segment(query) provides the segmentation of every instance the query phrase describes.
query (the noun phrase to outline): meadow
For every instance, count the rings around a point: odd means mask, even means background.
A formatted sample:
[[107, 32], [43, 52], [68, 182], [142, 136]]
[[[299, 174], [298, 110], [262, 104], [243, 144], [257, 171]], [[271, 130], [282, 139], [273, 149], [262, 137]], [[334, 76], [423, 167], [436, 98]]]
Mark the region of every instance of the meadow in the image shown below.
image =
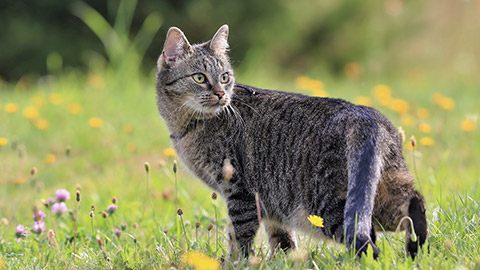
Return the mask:
[[222, 198], [212, 199], [212, 192], [186, 170], [169, 144], [169, 134], [156, 109], [153, 71], [149, 76], [139, 76], [126, 84], [122, 74], [108, 69], [97, 69], [86, 73], [70, 70], [35, 79], [24, 78], [15, 83], [0, 82], [0, 269], [90, 269], [95, 268], [154, 269], [184, 268], [205, 269], [231, 268], [270, 269], [391, 268], [480, 269], [480, 177], [478, 167], [480, 149], [479, 130], [477, 121], [480, 93], [474, 83], [410, 79], [360, 80], [348, 72], [344, 77], [320, 76], [301, 76], [278, 80], [241, 73], [239, 81], [261, 87], [288, 90], [308, 95], [337, 97], [376, 108], [388, 116], [404, 135], [404, 154], [410, 170], [417, 180], [417, 187], [426, 198], [429, 235], [429, 253], [425, 248], [413, 262], [404, 252], [404, 232], [379, 234], [378, 246], [382, 254], [376, 261], [370, 256], [357, 257], [343, 246], [298, 233], [298, 250], [287, 254], [279, 251], [270, 259], [266, 236], [260, 230], [255, 243], [255, 255], [243, 260], [229, 260], [227, 238], [228, 218]]

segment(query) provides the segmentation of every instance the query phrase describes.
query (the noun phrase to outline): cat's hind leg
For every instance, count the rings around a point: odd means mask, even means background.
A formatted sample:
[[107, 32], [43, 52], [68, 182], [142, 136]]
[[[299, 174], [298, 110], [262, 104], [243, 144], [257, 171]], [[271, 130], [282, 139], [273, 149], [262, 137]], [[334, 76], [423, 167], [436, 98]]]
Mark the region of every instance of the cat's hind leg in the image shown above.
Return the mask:
[[372, 246], [374, 259], [378, 256], [379, 252], [375, 245], [371, 236], [372, 232], [372, 219], [375, 196], [378, 184], [381, 177], [381, 161], [382, 159], [378, 144], [379, 139], [376, 133], [376, 124], [371, 121], [365, 121], [360, 127], [353, 131], [348, 137], [347, 156], [348, 184], [345, 208], [344, 213], [344, 222], [345, 238], [347, 246], [356, 250], [358, 254], [366, 253], [369, 244]]
[[268, 223], [264, 223], [266, 232], [267, 232], [269, 242], [272, 253], [272, 255], [277, 248], [281, 249], [285, 251], [293, 249], [296, 247], [293, 236], [293, 233], [285, 229], [280, 226]]

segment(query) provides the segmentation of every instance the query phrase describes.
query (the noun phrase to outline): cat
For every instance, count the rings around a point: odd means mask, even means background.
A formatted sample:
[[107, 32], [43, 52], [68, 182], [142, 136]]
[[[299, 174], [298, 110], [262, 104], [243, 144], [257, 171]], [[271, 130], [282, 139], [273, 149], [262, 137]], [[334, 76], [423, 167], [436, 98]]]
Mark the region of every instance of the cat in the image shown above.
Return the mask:
[[[406, 231], [406, 251], [413, 259], [427, 238], [426, 210], [423, 196], [414, 189], [414, 179], [408, 171], [402, 153], [402, 142], [397, 130], [388, 119], [373, 108], [353, 104], [340, 99], [312, 97], [297, 94], [261, 89], [237, 83], [228, 56], [228, 26], [224, 24], [208, 42], [191, 45], [181, 30], [175, 27], [169, 28], [162, 52], [157, 62], [156, 84], [158, 109], [169, 129], [171, 142], [177, 154], [191, 171], [225, 199], [232, 228], [230, 232], [231, 252], [247, 256], [251, 253], [253, 240], [259, 227], [256, 196], [258, 196], [259, 209], [272, 251], [278, 248], [286, 250], [297, 247], [292, 234], [294, 229], [309, 231], [313, 228], [307, 218], [310, 214], [323, 217], [324, 227], [314, 227], [314, 234], [333, 239], [362, 254], [372, 245], [374, 258], [380, 254], [375, 244], [377, 230], [394, 231], [400, 223]], [[227, 158], [235, 169], [231, 179], [224, 179], [222, 167]]]

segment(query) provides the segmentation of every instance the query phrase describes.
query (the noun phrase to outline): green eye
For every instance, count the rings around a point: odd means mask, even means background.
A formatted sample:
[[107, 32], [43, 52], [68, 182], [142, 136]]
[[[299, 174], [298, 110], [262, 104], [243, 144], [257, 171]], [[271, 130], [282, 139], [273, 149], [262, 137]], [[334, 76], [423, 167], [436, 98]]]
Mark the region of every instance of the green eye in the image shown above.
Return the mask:
[[220, 78], [220, 82], [224, 84], [229, 82], [230, 78], [228, 73], [225, 73], [221, 75]]
[[206, 79], [205, 75], [200, 73], [195, 73], [197, 74], [193, 74], [192, 77], [193, 78], [195, 82], [200, 83], [205, 83]]

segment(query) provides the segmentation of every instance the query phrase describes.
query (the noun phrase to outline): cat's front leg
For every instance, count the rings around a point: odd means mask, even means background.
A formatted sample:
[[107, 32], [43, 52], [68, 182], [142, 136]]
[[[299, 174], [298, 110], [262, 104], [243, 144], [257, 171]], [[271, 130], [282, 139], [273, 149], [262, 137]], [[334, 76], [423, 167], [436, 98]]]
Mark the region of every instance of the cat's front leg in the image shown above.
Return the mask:
[[233, 191], [226, 197], [229, 216], [231, 220], [233, 229], [231, 229], [229, 234], [231, 250], [230, 251], [230, 256], [236, 256], [237, 254], [243, 257], [247, 257], [252, 251], [253, 241], [259, 226], [259, 222], [258, 220], [255, 200], [255, 196], [239, 185], [237, 185], [232, 188]]

